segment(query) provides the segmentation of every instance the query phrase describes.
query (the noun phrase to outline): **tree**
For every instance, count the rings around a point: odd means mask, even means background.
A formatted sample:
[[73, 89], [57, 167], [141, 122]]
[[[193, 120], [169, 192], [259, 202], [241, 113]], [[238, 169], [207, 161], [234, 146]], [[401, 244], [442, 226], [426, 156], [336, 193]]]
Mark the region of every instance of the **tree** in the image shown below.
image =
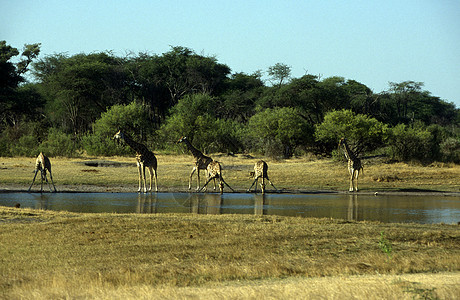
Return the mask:
[[307, 145], [312, 141], [313, 133], [313, 127], [307, 123], [305, 119], [301, 117], [299, 111], [294, 108], [284, 107], [282, 108], [267, 109], [254, 115], [248, 122], [247, 134], [249, 147], [263, 151], [266, 155], [275, 156], [281, 156], [288, 158], [292, 156], [299, 145]]
[[241, 122], [246, 122], [254, 113], [256, 101], [264, 91], [265, 87], [260, 77], [261, 75], [257, 73], [250, 75], [242, 73], [237, 73], [232, 75], [230, 79], [227, 80], [226, 85], [226, 91], [220, 97], [221, 103], [218, 108], [218, 117], [226, 119], [229, 119]]
[[230, 120], [218, 119], [215, 114], [216, 108], [218, 102], [216, 98], [206, 94], [196, 94], [192, 95], [188, 95], [179, 100], [178, 104], [173, 107], [165, 123], [158, 132], [161, 140], [165, 146], [172, 145], [182, 136], [187, 136], [194, 146], [205, 152], [226, 151], [237, 151], [242, 148], [240, 140], [241, 129], [242, 125], [240, 123]]
[[420, 122], [418, 122], [412, 125], [399, 124], [391, 129], [389, 140], [388, 139], [389, 152], [392, 158], [399, 161], [418, 160], [424, 162], [432, 161], [439, 153], [439, 144], [434, 141], [432, 133]]
[[105, 155], [124, 154], [133, 152], [128, 146], [120, 145], [115, 145], [112, 139], [113, 135], [120, 129], [122, 129], [131, 135], [135, 140], [145, 142], [154, 140], [153, 136], [154, 130], [150, 125], [150, 121], [148, 111], [144, 106], [133, 101], [127, 105], [115, 105], [111, 107], [105, 112], [101, 114], [100, 118], [95, 121], [93, 125], [93, 133], [84, 135], [82, 142], [83, 146], [89, 155]]
[[[5, 126], [17, 125], [20, 120], [24, 117], [30, 119], [34, 119], [37, 114], [36, 109], [43, 104], [41, 100], [36, 97], [35, 91], [24, 89], [19, 93], [18, 89], [21, 83], [26, 82], [23, 76], [28, 70], [29, 64], [39, 55], [40, 49], [40, 44], [25, 44], [18, 63], [12, 63], [11, 59], [19, 55], [19, 51], [11, 46], [6, 44], [6, 41], [0, 41], [0, 130]], [[28, 91], [32, 92], [29, 96]], [[32, 100], [31, 103], [27, 101]]]
[[217, 59], [213, 57], [207, 57], [195, 54], [193, 51], [185, 47], [176, 46], [170, 51], [165, 53], [161, 56], [158, 56], [156, 61], [158, 65], [157, 73], [156, 75], [159, 79], [162, 85], [169, 91], [170, 103], [170, 107], [174, 106], [181, 98], [187, 94], [194, 93], [205, 93], [214, 95], [220, 91], [223, 87], [228, 74], [230, 73], [230, 68], [226, 65], [217, 63]]
[[396, 107], [396, 111], [399, 122], [408, 122], [411, 116], [410, 116], [408, 108], [412, 100], [417, 97], [422, 93], [421, 87], [422, 88], [424, 84], [421, 82], [409, 81], [405, 81], [400, 83], [391, 82], [389, 83], [390, 89], [394, 103]]
[[125, 84], [127, 77], [120, 65], [120, 60], [107, 53], [95, 53], [88, 55], [80, 54], [69, 57], [62, 55], [54, 55], [54, 57], [47, 57], [34, 64], [34, 74], [40, 81], [41, 89], [48, 102], [47, 107], [48, 114], [55, 125], [76, 136], [84, 133], [97, 118], [110, 107], [115, 104], [126, 104], [128, 101], [126, 93]]
[[291, 74], [291, 67], [285, 64], [279, 63], [277, 63], [273, 66], [269, 67], [267, 72], [271, 79], [278, 87], [282, 86], [283, 82], [289, 79]]
[[216, 119], [214, 112], [216, 111], [217, 100], [209, 95], [207, 94], [195, 94], [183, 97], [171, 110], [170, 115], [166, 120], [160, 131], [165, 140], [173, 143], [182, 136], [187, 136], [192, 143], [198, 147], [202, 146], [206, 147], [208, 143], [206, 136], [207, 131], [211, 130]]
[[352, 149], [357, 154], [374, 150], [383, 145], [387, 137], [388, 126], [374, 119], [365, 115], [353, 113], [351, 110], [341, 110], [339, 111], [332, 111], [326, 114], [323, 122], [316, 126], [315, 136], [317, 140], [323, 148], [323, 149], [329, 152], [337, 148], [338, 141], [343, 137], [347, 138]]

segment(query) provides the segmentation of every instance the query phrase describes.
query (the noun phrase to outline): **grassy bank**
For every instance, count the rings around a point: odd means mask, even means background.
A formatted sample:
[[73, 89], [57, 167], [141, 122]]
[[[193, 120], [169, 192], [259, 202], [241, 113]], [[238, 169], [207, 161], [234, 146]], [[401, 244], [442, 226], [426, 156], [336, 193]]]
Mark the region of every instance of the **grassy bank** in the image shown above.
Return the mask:
[[[376, 159], [363, 159], [364, 173], [359, 179], [360, 191], [437, 191], [460, 192], [460, 165], [450, 164], [432, 164], [428, 166], [423, 166], [418, 164], [396, 163], [388, 164]], [[58, 190], [83, 189], [90, 187], [97, 188], [101, 191], [137, 191], [138, 177], [137, 169], [134, 158], [126, 157], [98, 158], [51, 158], [54, 179]], [[326, 159], [293, 158], [288, 160], [275, 160], [266, 159], [269, 165], [269, 177], [278, 189], [295, 190], [329, 190], [346, 191], [348, 187], [348, 174], [346, 162], [339, 163]], [[193, 157], [189, 155], [166, 155], [158, 154], [158, 178], [160, 191], [187, 191], [189, 176], [193, 166]], [[17, 157], [19, 158], [0, 158], [0, 188], [27, 189], [32, 180], [35, 161], [34, 158]], [[240, 191], [246, 190], [252, 183], [249, 174], [257, 158], [242, 156], [212, 155], [215, 160], [222, 162], [224, 179], [234, 188]], [[105, 166], [89, 166], [84, 163], [105, 162]], [[196, 188], [196, 175], [191, 185]], [[200, 182], [204, 183], [204, 171]]]
[[[259, 216], [166, 214], [154, 215], [122, 214], [81, 214], [0, 207], [0, 298], [11, 299], [62, 298], [112, 298], [116, 295], [125, 298], [175, 297], [179, 295], [210, 295], [224, 291], [227, 298], [255, 297], [262, 292], [264, 286], [270, 286], [272, 296], [286, 296], [286, 287], [292, 285], [292, 292], [302, 294], [307, 286], [323, 277], [332, 278], [323, 284], [322, 296], [329, 295], [325, 286], [339, 286], [334, 278], [361, 275], [355, 279], [372, 281], [383, 285], [390, 298], [406, 295], [408, 300], [424, 292], [445, 298], [459, 294], [460, 286], [451, 283], [460, 281], [460, 232], [457, 225], [382, 224], [371, 222], [350, 222], [338, 220]], [[446, 282], [430, 280], [418, 285], [398, 274], [434, 273], [448, 272]], [[355, 283], [355, 289], [344, 296], [356, 295], [358, 290], [365, 294], [373, 290]], [[399, 275], [390, 280], [381, 281], [373, 277], [377, 274]], [[175, 287], [189, 287], [184, 290]]]

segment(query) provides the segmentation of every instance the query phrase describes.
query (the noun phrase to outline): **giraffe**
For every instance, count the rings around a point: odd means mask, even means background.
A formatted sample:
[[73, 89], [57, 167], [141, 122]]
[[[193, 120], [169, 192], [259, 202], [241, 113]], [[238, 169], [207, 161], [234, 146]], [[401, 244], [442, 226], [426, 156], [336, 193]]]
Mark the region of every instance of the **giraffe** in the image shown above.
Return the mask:
[[145, 168], [147, 167], [149, 171], [150, 179], [150, 186], [148, 191], [152, 191], [152, 178], [155, 177], [155, 191], [158, 191], [157, 180], [157, 160], [155, 156], [144, 144], [138, 143], [131, 139], [130, 137], [120, 130], [112, 137], [117, 140], [122, 140], [132, 148], [136, 153], [136, 158], [139, 176], [139, 187], [138, 192], [142, 192], [142, 181], [144, 188], [144, 193], [147, 192], [145, 172]]
[[255, 163], [254, 168], [254, 172], [251, 172], [251, 175], [253, 175], [254, 181], [251, 186], [246, 192], [250, 192], [251, 188], [256, 184], [255, 189], [255, 193], [257, 190], [257, 183], [259, 178], [262, 178], [261, 189], [263, 195], [265, 192], [265, 178], [267, 179], [270, 184], [274, 187], [276, 191], [278, 191], [276, 188], [269, 179], [267, 171], [268, 171], [268, 166], [266, 162], [262, 160], [260, 160]]
[[46, 173], [47, 169], [50, 175], [50, 178], [54, 188], [54, 192], [57, 192], [56, 188], [54, 184], [51, 169], [51, 164], [49, 158], [45, 156], [41, 151], [36, 160], [35, 167], [35, 172], [32, 183], [31, 184], [28, 190], [29, 193], [35, 181], [38, 171], [42, 172], [41, 173], [41, 190], [39, 191], [43, 192], [43, 181], [47, 182], [50, 189], [50, 192], [52, 192], [51, 186], [47, 178]]
[[213, 160], [208, 164], [207, 169], [207, 180], [203, 187], [198, 190], [199, 193], [202, 189], [206, 188], [207, 184], [213, 179], [219, 179], [219, 185], [220, 193], [223, 194], [223, 192], [224, 184], [228, 186], [232, 191], [233, 192], [235, 192], [224, 180], [222, 176], [222, 169], [220, 164], [216, 161]]
[[348, 168], [350, 175], [350, 185], [349, 192], [358, 191], [358, 178], [360, 171], [363, 172], [363, 167], [361, 163], [361, 161], [353, 152], [349, 147], [347, 143], [345, 138], [341, 138], [339, 142], [339, 146], [343, 146], [343, 150], [345, 155], [348, 160]]
[[[178, 143], [185, 143], [185, 144], [194, 157], [195, 159], [195, 165], [192, 170], [190, 174], [189, 181], [189, 186], [188, 188], [190, 191], [191, 187], [192, 177], [196, 170], [197, 172], [197, 186], [196, 190], [200, 190], [200, 170], [207, 170], [207, 167], [211, 161], [213, 161], [211, 157], [206, 156], [192, 145], [186, 136], [182, 136], [177, 142]], [[214, 183], [214, 190], [215, 188], [215, 181]]]

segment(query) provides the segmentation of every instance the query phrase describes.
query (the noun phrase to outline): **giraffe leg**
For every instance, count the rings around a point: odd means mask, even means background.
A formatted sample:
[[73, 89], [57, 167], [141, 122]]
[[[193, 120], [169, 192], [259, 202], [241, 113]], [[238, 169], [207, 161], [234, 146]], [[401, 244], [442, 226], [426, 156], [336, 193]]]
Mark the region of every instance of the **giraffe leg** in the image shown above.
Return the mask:
[[354, 191], [353, 182], [354, 173], [353, 169], [350, 169], [350, 186], [349, 191], [352, 192]]
[[277, 192], [278, 190], [269, 179], [268, 176], [266, 177], [268, 181], [273, 187]]
[[[199, 173], [200, 169], [198, 167], [197, 170], [198, 177], [197, 182], [197, 189], [195, 190], [199, 191], [203, 189], [205, 189], [202, 191], [206, 191], [206, 185], [208, 184], [204, 185], [200, 190], [199, 186], [200, 182]], [[208, 178], [208, 171], [206, 169], [205, 172], [205, 178]], [[209, 181], [213, 178], [209, 178], [210, 179], [206, 182], [209, 183]]]
[[40, 170], [41, 174], [41, 190], [40, 191], [42, 194], [43, 190], [43, 184], [44, 179], [43, 175], [44, 177], [43, 170]]
[[[228, 185], [222, 177], [220, 177], [221, 181], [231, 190], [233, 191], [231, 192], [235, 192], [235, 190]], [[223, 190], [223, 186], [222, 184], [222, 188]]]
[[206, 182], [203, 187], [202, 187], [198, 190], [196, 191], [201, 192], [201, 190], [205, 189], [207, 185], [213, 178], [209, 178]]
[[192, 177], [195, 171], [196, 171], [196, 167], [194, 167], [191, 172], [190, 174], [189, 181], [189, 185], [188, 189], [190, 190], [191, 188]]
[[153, 172], [153, 168], [152, 167], [148, 167], [149, 175], [149, 187], [148, 191], [150, 192], [152, 189]]
[[36, 169], [35, 172], [32, 183], [31, 184], [28, 190], [29, 193], [35, 181], [37, 173], [38, 173], [38, 169]]
[[219, 180], [219, 187], [220, 193], [222, 196], [223, 192], [224, 186], [222, 178], [219, 178], [222, 180]]
[[141, 183], [142, 185], [142, 175], [141, 164], [139, 163], [136, 165], [138, 166], [139, 180], [139, 185], [138, 192], [141, 192], [142, 188]]
[[157, 177], [157, 171], [158, 170], [154, 169], [154, 173], [155, 185], [155, 191], [158, 192]]
[[[248, 188], [247, 192], [250, 192], [251, 189], [258, 180], [258, 178], [256, 178], [253, 182], [249, 189]], [[256, 183], [256, 187], [257, 189], [257, 185]]]
[[262, 176], [261, 191], [263, 195], [265, 192], [265, 177]]
[[357, 170], [356, 169], [354, 178], [355, 180], [355, 185], [354, 183], [355, 188], [354, 188], [357, 193], [358, 191], [358, 182], [359, 170]]
[[46, 171], [44, 173], [44, 177], [45, 181], [48, 185], [50, 192], [52, 192], [51, 184], [49, 182], [47, 178]]
[[143, 179], [144, 193], [148, 192], [147, 191], [146, 180], [145, 171], [146, 167], [143, 163], [142, 165], [142, 173]]
[[54, 192], [57, 192], [53, 179], [51, 171], [49, 171], [51, 181], [54, 188]]

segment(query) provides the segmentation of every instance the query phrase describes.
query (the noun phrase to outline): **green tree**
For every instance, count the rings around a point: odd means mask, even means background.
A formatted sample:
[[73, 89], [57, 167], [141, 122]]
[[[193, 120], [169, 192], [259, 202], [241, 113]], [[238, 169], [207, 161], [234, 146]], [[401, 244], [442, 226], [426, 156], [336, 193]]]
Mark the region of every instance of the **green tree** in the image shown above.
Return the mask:
[[174, 148], [184, 150], [183, 146], [179, 148], [173, 146], [181, 136], [187, 136], [194, 146], [205, 152], [215, 152], [217, 151], [224, 152], [228, 151], [233, 152], [241, 149], [241, 139], [242, 125], [238, 122], [231, 120], [218, 119], [215, 113], [218, 103], [218, 99], [207, 94], [196, 94], [192, 95], [188, 95], [179, 100], [178, 104], [173, 107], [170, 114], [165, 123], [159, 131], [160, 138], [165, 148]]
[[121, 128], [133, 137], [137, 141], [153, 144], [154, 139], [154, 129], [150, 126], [151, 122], [149, 118], [148, 111], [142, 104], [134, 102], [127, 105], [115, 105], [109, 108], [107, 111], [102, 113], [100, 118], [95, 121], [93, 125], [93, 133], [85, 135], [82, 139], [82, 145], [89, 155], [108, 155], [132, 153], [132, 149], [125, 145], [119, 145], [115, 144], [112, 138], [115, 133]]
[[374, 118], [369, 117], [365, 115], [353, 113], [351, 110], [340, 110], [327, 113], [322, 123], [316, 126], [315, 136], [317, 140], [323, 148], [323, 149], [329, 152], [337, 148], [337, 144], [341, 137], [346, 137], [354, 152], [358, 154], [367, 151], [372, 151], [382, 146], [386, 140], [387, 136], [388, 126], [378, 121]]
[[111, 106], [115, 104], [126, 104], [127, 100], [125, 86], [126, 76], [120, 65], [120, 60], [107, 53], [95, 53], [90, 55], [80, 54], [69, 57], [62, 55], [55, 55], [51, 57], [47, 57], [34, 64], [34, 74], [40, 81], [42, 91], [48, 102], [47, 108], [48, 114], [54, 124], [66, 132], [76, 135], [84, 133], [97, 118]]
[[227, 80], [226, 87], [226, 92], [220, 95], [221, 103], [218, 108], [218, 117], [226, 119], [229, 119], [241, 122], [246, 122], [254, 113], [257, 99], [259, 98], [264, 91], [265, 87], [261, 79], [260, 73], [249, 75], [242, 73], [237, 73], [232, 75], [230, 79]]
[[281, 63], [277, 63], [274, 65], [269, 67], [267, 72], [272, 81], [278, 88], [281, 87], [284, 82], [290, 79], [291, 73], [291, 67], [285, 64]]
[[292, 156], [298, 146], [311, 144], [313, 136], [313, 128], [300, 114], [298, 110], [294, 108], [284, 107], [282, 108], [267, 109], [254, 115], [248, 122], [247, 133], [247, 143], [249, 147], [255, 150], [262, 151], [267, 155], [272, 156], [281, 156], [288, 158]]
[[230, 72], [230, 68], [223, 64], [219, 64], [216, 58], [212, 57], [207, 57], [194, 53], [192, 50], [185, 47], [176, 46], [172, 47], [171, 51], [167, 52], [162, 55], [157, 57], [157, 62], [158, 66], [156, 75], [162, 85], [166, 88], [169, 93], [170, 103], [170, 107], [178, 103], [178, 100], [187, 94], [196, 93], [204, 93], [214, 95], [221, 91]]
[[6, 41], [0, 41], [0, 131], [7, 126], [18, 126], [19, 121], [25, 118], [31, 120], [35, 119], [38, 114], [37, 109], [43, 105], [43, 101], [37, 96], [36, 91], [28, 88], [20, 89], [20, 84], [26, 81], [23, 76], [28, 70], [29, 64], [39, 55], [40, 49], [40, 44], [26, 44], [17, 63], [10, 62], [13, 58], [19, 55], [19, 50], [6, 44]]
[[411, 125], [399, 124], [391, 129], [388, 141], [389, 151], [390, 156], [394, 159], [400, 161], [418, 160], [424, 162], [428, 162], [433, 160], [433, 156], [437, 155], [438, 150], [431, 152], [435, 149], [439, 149], [439, 143], [438, 145], [432, 134], [420, 121]]
[[196, 94], [192, 95], [187, 95], [178, 102], [171, 110], [170, 115], [166, 120], [165, 124], [161, 128], [160, 132], [164, 140], [172, 144], [182, 136], [187, 136], [192, 143], [198, 147], [206, 148], [209, 143], [206, 137], [205, 133], [212, 130], [216, 117], [214, 113], [216, 111], [217, 103], [217, 99], [207, 94]]

